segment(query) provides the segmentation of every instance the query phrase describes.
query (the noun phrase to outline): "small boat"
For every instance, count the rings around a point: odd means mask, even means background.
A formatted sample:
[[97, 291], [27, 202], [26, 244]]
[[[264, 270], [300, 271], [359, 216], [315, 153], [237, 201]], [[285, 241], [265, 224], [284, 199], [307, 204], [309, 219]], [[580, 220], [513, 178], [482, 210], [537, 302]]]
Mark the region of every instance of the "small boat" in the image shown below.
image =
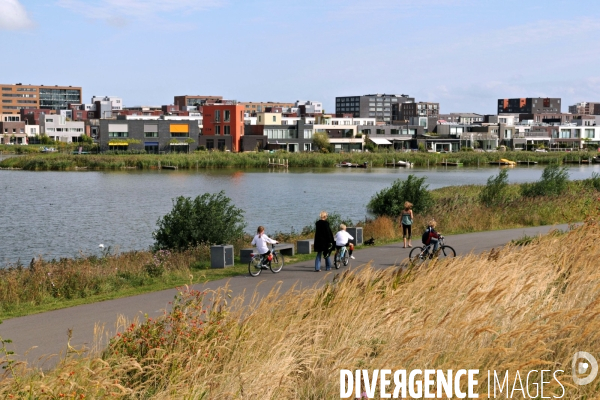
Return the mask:
[[499, 161], [495, 161], [489, 162], [489, 164], [494, 165], [514, 166], [517, 164], [515, 161], [513, 161], [506, 159], [500, 159]]
[[413, 163], [406, 161], [402, 161], [400, 160], [396, 162], [386, 162], [385, 164], [386, 166], [399, 167], [405, 167], [409, 168], [413, 167]]
[[592, 163], [600, 163], [600, 156], [597, 156], [595, 157], [592, 158]]
[[532, 165], [538, 164], [539, 163], [535, 161], [531, 161], [527, 160], [525, 161], [517, 161], [517, 164], [521, 164]]
[[438, 164], [446, 166], [463, 166], [463, 164], [462, 162], [454, 161], [450, 161], [446, 160], [444, 161], [438, 163]]
[[54, 152], [58, 151], [55, 148], [51, 147], [45, 147], [40, 150], [40, 151], [44, 153]]
[[345, 161], [335, 165], [338, 167], [355, 168], [367, 168], [368, 164], [368, 162], [365, 162], [361, 164], [353, 163]]
[[580, 158], [578, 159], [571, 159], [562, 161], [565, 163], [572, 164], [589, 164], [593, 162], [599, 162], [589, 158]]

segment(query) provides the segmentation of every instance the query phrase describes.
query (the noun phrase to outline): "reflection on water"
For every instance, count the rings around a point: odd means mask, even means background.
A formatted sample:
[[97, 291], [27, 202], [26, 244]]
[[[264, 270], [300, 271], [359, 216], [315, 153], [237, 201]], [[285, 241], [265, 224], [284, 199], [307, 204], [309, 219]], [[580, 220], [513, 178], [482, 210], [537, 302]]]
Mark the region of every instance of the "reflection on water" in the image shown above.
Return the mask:
[[[345, 217], [357, 221], [365, 218], [367, 203], [376, 192], [391, 185], [394, 180], [408, 175], [425, 176], [431, 189], [452, 185], [484, 184], [489, 176], [497, 174], [498, 168], [447, 168], [432, 169], [346, 169], [234, 170], [183, 170], [91, 172], [37, 172], [0, 170], [0, 199], [2, 206], [0, 217], [0, 266], [21, 260], [26, 265], [32, 257], [40, 255], [47, 259], [97, 253], [99, 243], [121, 250], [146, 249], [152, 244], [152, 233], [156, 228], [157, 219], [172, 210], [172, 199], [178, 196], [194, 197], [207, 192], [214, 193], [224, 190], [236, 206], [244, 210], [248, 232], [253, 232], [258, 225], [265, 225], [268, 233], [298, 231], [316, 220], [320, 211], [338, 212]], [[510, 182], [527, 182], [539, 179], [543, 168], [534, 166], [509, 169]], [[590, 177], [593, 171], [600, 172], [600, 165], [570, 167], [570, 179], [582, 179]]]

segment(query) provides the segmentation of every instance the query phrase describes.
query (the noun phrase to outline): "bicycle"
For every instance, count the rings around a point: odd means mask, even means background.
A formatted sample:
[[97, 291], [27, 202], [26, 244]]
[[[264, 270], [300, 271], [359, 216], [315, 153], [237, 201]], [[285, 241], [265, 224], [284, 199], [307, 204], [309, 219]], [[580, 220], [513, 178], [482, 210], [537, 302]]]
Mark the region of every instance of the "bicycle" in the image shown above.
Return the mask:
[[347, 248], [349, 244], [345, 244], [347, 245], [341, 247], [337, 254], [334, 258], [334, 268], [339, 269], [341, 265], [347, 266], [349, 262], [349, 252]]
[[429, 259], [438, 258], [455, 257], [456, 253], [454, 249], [450, 246], [444, 244], [444, 236], [440, 235], [439, 240], [439, 245], [436, 254], [433, 254], [432, 250], [434, 245], [430, 244], [423, 247], [417, 246], [412, 249], [409, 255], [410, 265], [418, 265], [424, 262]]
[[263, 259], [263, 256], [257, 253], [251, 253], [250, 256], [252, 257], [249, 263], [248, 268], [250, 275], [254, 276], [258, 276], [263, 269], [270, 269], [272, 273], [277, 273], [281, 271], [284, 265], [284, 257], [281, 253], [277, 252], [275, 248], [275, 244], [272, 244], [272, 250], [269, 256], [272, 256], [271, 260], [268, 259], [268, 256]]

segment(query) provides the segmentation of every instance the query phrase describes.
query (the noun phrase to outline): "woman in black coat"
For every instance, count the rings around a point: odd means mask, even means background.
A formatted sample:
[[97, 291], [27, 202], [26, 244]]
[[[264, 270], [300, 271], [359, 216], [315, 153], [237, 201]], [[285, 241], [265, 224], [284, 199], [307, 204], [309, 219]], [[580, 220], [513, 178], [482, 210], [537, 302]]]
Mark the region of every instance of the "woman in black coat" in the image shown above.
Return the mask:
[[320, 273], [321, 267], [321, 255], [322, 252], [325, 259], [326, 269], [327, 271], [331, 270], [331, 262], [330, 255], [335, 243], [332, 231], [331, 231], [329, 223], [327, 220], [328, 215], [326, 211], [322, 211], [320, 214], [320, 220], [316, 222], [316, 225], [314, 241], [314, 249], [317, 253], [315, 261], [315, 271]]

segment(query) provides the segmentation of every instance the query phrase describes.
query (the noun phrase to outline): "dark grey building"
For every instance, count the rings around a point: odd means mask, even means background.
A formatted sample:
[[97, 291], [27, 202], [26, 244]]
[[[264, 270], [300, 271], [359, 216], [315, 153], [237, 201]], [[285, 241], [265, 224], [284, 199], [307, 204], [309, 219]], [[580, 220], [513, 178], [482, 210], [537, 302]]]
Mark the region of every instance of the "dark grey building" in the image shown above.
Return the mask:
[[144, 150], [149, 153], [192, 152], [198, 148], [199, 132], [198, 120], [152, 120], [100, 119], [99, 124], [98, 140], [101, 151], [114, 150]]
[[561, 113], [561, 98], [514, 98], [512, 99], [498, 99], [498, 114], [503, 113], [519, 113], [528, 114], [551, 113]]
[[379, 122], [392, 122], [392, 105], [409, 102], [414, 102], [414, 98], [409, 97], [408, 95], [380, 94], [370, 94], [372, 95], [352, 96], [336, 97], [336, 115], [343, 114], [351, 114], [355, 118], [375, 118]]
[[403, 103], [396, 103], [392, 105], [393, 120], [402, 120], [407, 121], [414, 117], [424, 117], [439, 118], [439, 103], [427, 102], [405, 102]]

